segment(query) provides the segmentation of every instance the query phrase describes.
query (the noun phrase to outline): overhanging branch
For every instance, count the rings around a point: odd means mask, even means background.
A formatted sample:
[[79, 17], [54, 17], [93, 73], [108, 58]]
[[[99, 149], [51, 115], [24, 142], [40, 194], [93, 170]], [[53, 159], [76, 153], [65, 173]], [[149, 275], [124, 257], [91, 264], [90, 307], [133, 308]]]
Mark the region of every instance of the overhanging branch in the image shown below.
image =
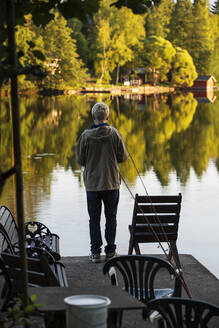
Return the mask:
[[42, 71], [41, 67], [38, 65], [34, 65], [34, 66], [18, 68], [0, 69], [0, 79], [6, 79], [20, 75], [32, 74], [33, 75], [38, 77], [43, 78], [47, 75], [47, 72]]

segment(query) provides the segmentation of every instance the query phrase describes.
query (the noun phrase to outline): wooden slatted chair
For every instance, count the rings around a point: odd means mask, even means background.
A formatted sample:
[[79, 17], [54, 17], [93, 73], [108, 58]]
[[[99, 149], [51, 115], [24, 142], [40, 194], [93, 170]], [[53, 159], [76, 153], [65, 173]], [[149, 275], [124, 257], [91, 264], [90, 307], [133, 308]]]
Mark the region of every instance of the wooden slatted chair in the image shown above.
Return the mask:
[[128, 254], [132, 254], [134, 249], [137, 254], [141, 254], [139, 244], [142, 243], [154, 243], [159, 241], [162, 242], [166, 242], [170, 245], [169, 256], [175, 255], [175, 259], [179, 267], [181, 266], [176, 243], [178, 235], [178, 230], [181, 206], [182, 195], [180, 193], [177, 195], [163, 195], [143, 196], [136, 194], [131, 225], [129, 225], [130, 237]]
[[[59, 240], [59, 236], [53, 233], [43, 224], [39, 222], [26, 222], [25, 225], [26, 239], [35, 239], [36, 246], [43, 248], [48, 252], [50, 252], [55, 259], [58, 260], [60, 259]], [[18, 228], [15, 220], [10, 210], [5, 206], [0, 206], [0, 229], [4, 231], [13, 247], [18, 247]]]

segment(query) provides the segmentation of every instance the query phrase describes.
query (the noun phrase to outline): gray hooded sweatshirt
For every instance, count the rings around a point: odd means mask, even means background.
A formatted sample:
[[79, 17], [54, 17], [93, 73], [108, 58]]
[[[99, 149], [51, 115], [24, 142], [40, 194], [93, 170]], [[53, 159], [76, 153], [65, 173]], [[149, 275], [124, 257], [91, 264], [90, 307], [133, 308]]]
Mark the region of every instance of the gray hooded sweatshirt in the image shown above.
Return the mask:
[[106, 124], [105, 124], [95, 128], [85, 130], [80, 137], [76, 146], [76, 154], [77, 160], [81, 165], [85, 167], [83, 175], [84, 179], [85, 187], [87, 191], [92, 191], [115, 190], [120, 188], [120, 179], [118, 163], [123, 162], [127, 159], [128, 155], [122, 138], [117, 129], [114, 128]]

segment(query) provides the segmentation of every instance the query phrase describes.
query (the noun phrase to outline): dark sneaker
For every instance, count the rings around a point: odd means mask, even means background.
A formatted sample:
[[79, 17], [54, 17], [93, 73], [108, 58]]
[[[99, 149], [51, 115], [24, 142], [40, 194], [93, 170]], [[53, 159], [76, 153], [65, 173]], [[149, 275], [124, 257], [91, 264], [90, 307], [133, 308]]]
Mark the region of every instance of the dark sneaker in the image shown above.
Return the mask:
[[97, 263], [101, 262], [100, 254], [90, 254], [90, 259], [93, 263]]
[[105, 261], [107, 261], [112, 258], [117, 256], [119, 255], [115, 252], [110, 252], [112, 253], [107, 253], [105, 256]]

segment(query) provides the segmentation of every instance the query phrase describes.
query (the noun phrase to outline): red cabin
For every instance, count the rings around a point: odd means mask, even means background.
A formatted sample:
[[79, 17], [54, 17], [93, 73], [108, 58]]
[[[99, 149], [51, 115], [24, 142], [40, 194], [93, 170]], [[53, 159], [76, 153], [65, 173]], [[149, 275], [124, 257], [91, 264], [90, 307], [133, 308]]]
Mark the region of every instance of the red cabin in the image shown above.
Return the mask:
[[213, 76], [209, 75], [200, 75], [194, 82], [192, 88], [199, 89], [213, 89], [215, 85], [216, 80]]

